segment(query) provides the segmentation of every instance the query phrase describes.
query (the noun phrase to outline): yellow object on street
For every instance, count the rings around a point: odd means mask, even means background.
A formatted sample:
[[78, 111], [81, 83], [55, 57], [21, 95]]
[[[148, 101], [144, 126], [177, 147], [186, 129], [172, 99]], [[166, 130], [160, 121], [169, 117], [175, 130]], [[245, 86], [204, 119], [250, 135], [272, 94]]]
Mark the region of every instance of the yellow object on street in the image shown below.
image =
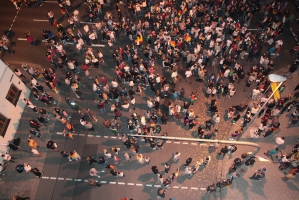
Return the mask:
[[[274, 100], [277, 102], [280, 98], [280, 92], [278, 89], [274, 94]], [[272, 81], [271, 86], [272, 91], [275, 91], [277, 87], [278, 87], [277, 82], [273, 82]]]

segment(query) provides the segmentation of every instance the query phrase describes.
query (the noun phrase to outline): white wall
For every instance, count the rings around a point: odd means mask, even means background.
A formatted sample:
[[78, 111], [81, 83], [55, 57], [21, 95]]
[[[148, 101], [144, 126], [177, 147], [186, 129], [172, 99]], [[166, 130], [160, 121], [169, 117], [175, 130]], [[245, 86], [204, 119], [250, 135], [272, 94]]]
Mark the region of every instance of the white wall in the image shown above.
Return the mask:
[[[0, 113], [6, 117], [11, 119], [5, 135], [4, 138], [0, 135], [0, 153], [7, 150], [4, 144], [7, 144], [9, 140], [12, 140], [17, 131], [19, 125], [20, 119], [25, 107], [26, 107], [25, 103], [22, 99], [27, 98], [30, 96], [30, 90], [14, 73], [1, 59], [0, 61]], [[18, 103], [15, 106], [9, 102], [6, 98], [7, 93], [12, 83], [20, 90], [22, 90]], [[2, 159], [1, 156], [0, 159]]]

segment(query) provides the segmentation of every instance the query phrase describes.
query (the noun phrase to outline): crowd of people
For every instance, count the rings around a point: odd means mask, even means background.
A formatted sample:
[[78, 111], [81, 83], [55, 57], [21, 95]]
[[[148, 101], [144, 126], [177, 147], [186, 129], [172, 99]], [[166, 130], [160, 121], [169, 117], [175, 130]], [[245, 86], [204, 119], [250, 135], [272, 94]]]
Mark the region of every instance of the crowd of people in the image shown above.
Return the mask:
[[[25, 65], [21, 66], [29, 75], [31, 88], [35, 99], [42, 102], [56, 113], [52, 116], [44, 109], [39, 109], [28, 99], [24, 99], [26, 105], [38, 114], [37, 121], [33, 119], [29, 121], [31, 128], [30, 132], [33, 136], [40, 137], [40, 125], [46, 126], [51, 117], [60, 121], [63, 125], [62, 131], [65, 137], [73, 139], [74, 126], [68, 111], [55, 107], [56, 102], [48, 91], [53, 91], [58, 94], [57, 75], [62, 73], [66, 84], [74, 93], [76, 97], [85, 100], [82, 90], [88, 90], [82, 82], [85, 78], [93, 83], [90, 89], [97, 97], [93, 101], [104, 117], [103, 126], [111, 130], [117, 135], [121, 136], [125, 146], [131, 153], [124, 152], [124, 160], [129, 162], [132, 154], [142, 164], [150, 164], [150, 157], [137, 153], [140, 147], [138, 143], [139, 137], [129, 137], [127, 133], [146, 136], [145, 141], [153, 150], [162, 149], [166, 141], [149, 137], [155, 135], [168, 136], [161, 128], [169, 121], [182, 122], [181, 126], [191, 129], [197, 126], [199, 138], [212, 139], [217, 138], [218, 128], [210, 129], [219, 123], [221, 119], [230, 120], [233, 124], [242, 118], [242, 127], [232, 134], [232, 138], [237, 137], [249, 123], [254, 115], [258, 113], [261, 118], [261, 125], [254, 134], [255, 139], [264, 131], [266, 137], [279, 128], [279, 116], [286, 111], [291, 112], [289, 127], [299, 121], [297, 93], [293, 94], [278, 101], [270, 100], [263, 111], [259, 111], [267, 98], [270, 82], [267, 76], [273, 69], [275, 60], [283, 47], [282, 34], [285, 26], [288, 26], [292, 18], [288, 8], [288, 1], [271, 2], [254, 0], [236, 1], [219, 0], [203, 1], [186, 0], [182, 1], [169, 0], [155, 1], [150, 0], [134, 1], [96, 1], [86, 0], [88, 20], [93, 23], [81, 25], [82, 15], [69, 0], [58, 0], [59, 9], [69, 24], [66, 26], [59, 20], [60, 14], [48, 11], [49, 28], [42, 30], [42, 36], [47, 42], [46, 59], [52, 67], [39, 69]], [[250, 106], [242, 104], [229, 108], [227, 116], [220, 116], [215, 98], [233, 98], [236, 92], [235, 84], [244, 83], [244, 90], [256, 83], [256, 87], [252, 93], [252, 99], [259, 99], [262, 94], [261, 102]], [[199, 114], [192, 107], [197, 104], [198, 91], [185, 91], [185, 87], [177, 87], [184, 78], [188, 84], [198, 81], [203, 89], [205, 97], [212, 99], [208, 111], [209, 118], [205, 121], [200, 121]], [[125, 177], [124, 172], [115, 168], [119, 163], [119, 148], [113, 148], [111, 153], [104, 148], [104, 155], [97, 160], [90, 155], [87, 159], [90, 164], [98, 163], [106, 167], [113, 176]], [[93, 49], [98, 44], [107, 44], [115, 63], [114, 67], [108, 66], [116, 72], [112, 80], [103, 75], [95, 75], [91, 72], [107, 63], [102, 51]], [[93, 123], [98, 123], [94, 108], [83, 110], [76, 108], [81, 118], [79, 123], [90, 131], [94, 131]], [[198, 171], [199, 167], [210, 162], [211, 158], [209, 155], [206, 159], [200, 158], [193, 167], [188, 166], [193, 158], [187, 159], [184, 174], [191, 175]], [[166, 188], [180, 174], [178, 169], [164, 180], [154, 165], [152, 169]], [[143, 101], [147, 106], [140, 116], [135, 112], [137, 94]], [[69, 161], [82, 159], [75, 149], [68, 153], [64, 151], [60, 152], [63, 157], [67, 157]], [[288, 72], [293, 73], [298, 67], [298, 50], [295, 46], [291, 52], [295, 59]], [[30, 136], [28, 143], [33, 154], [40, 156], [37, 143]], [[66, 46], [70, 42], [77, 51], [76, 57], [70, 56]], [[125, 129], [119, 119], [123, 117], [122, 112], [130, 113]], [[226, 146], [220, 150], [220, 155], [237, 150], [232, 146]], [[24, 34], [31, 45], [37, 45], [27, 29]], [[57, 143], [49, 140], [47, 148], [58, 151]], [[253, 21], [258, 21], [258, 31], [248, 30]], [[240, 65], [240, 59], [244, 59], [247, 55], [246, 62], [254, 63], [251, 67]], [[265, 174], [266, 168], [260, 168], [253, 178]], [[114, 119], [106, 119], [107, 110], [114, 113]], [[27, 79], [19, 70], [14, 72], [22, 79]], [[98, 177], [99, 172], [92, 168], [90, 174]], [[91, 178], [88, 183], [95, 186], [101, 186]], [[164, 198], [165, 190], [158, 190], [158, 196]], [[173, 156], [175, 163], [180, 159], [177, 151]], [[171, 99], [164, 109], [163, 104], [165, 99]], [[170, 164], [165, 164], [165, 175], [170, 168]], [[267, 42], [271, 48], [262, 51]], [[126, 45], [118, 45], [124, 41], [131, 41]], [[46, 89], [38, 82], [45, 81]], [[157, 72], [161, 66], [163, 74]], [[208, 191], [214, 191], [210, 185]], [[117, 12], [111, 11], [114, 6]], [[241, 116], [246, 109], [246, 115]], [[83, 64], [78, 60], [84, 60]], [[83, 77], [81, 71], [85, 72]]]

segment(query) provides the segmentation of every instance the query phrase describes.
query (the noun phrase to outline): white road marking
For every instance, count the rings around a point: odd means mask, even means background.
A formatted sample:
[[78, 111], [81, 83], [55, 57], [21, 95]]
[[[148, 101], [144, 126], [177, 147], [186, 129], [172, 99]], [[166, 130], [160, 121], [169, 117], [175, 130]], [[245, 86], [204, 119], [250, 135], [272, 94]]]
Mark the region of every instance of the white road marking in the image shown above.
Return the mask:
[[95, 47], [105, 47], [105, 45], [101, 44], [93, 44], [90, 46]]
[[195, 142], [191, 143], [191, 145], [197, 145], [197, 143], [193, 143]]
[[95, 24], [97, 23], [89, 22], [81, 22], [79, 23], [86, 24]]
[[48, 22], [48, 20], [43, 20], [37, 19], [33, 19], [33, 21], [39, 22], [43, 22], [44, 21]]
[[166, 143], [173, 143], [170, 141], [166, 141]]
[[108, 138], [108, 136], [104, 136], [104, 138]]
[[84, 134], [77, 134], [80, 136], [87, 136]]
[[24, 38], [18, 38], [18, 40], [25, 40], [26, 41], [28, 39]]
[[153, 186], [151, 184], [147, 184], [144, 186], [151, 187]]
[[62, 135], [63, 135], [63, 132], [58, 132], [55, 134]]
[[[60, 180], [72, 181], [76, 181], [79, 182], [81, 181], [88, 182], [88, 179], [74, 179], [70, 178], [54, 177], [42, 177], [42, 179]], [[134, 185], [138, 186], [142, 186], [144, 184], [135, 183], [137, 184], [133, 183], [117, 182], [109, 182], [109, 184], [113, 184], [117, 185], [115, 184], [122, 185], [129, 185], [134, 186]], [[149, 187], [153, 187], [157, 188], [161, 187], [161, 185], [157, 185], [147, 184], [144, 186]], [[174, 186], [171, 188], [180, 189], [178, 188], [183, 189], [188, 189], [188, 187], [184, 187]], [[200, 188], [196, 187], [192, 187], [189, 189], [193, 190], [197, 190]], [[107, 181], [95, 181], [98, 182], [103, 183], [107, 183]], [[202, 189], [201, 187], [200, 189]]]
[[94, 135], [88, 135], [88, 137], [94, 137]]
[[190, 144], [187, 142], [183, 142], [183, 144]]
[[94, 137], [101, 137], [101, 135], [97, 135]]
[[173, 142], [176, 144], [180, 144], [180, 142]]
[[209, 146], [207, 144], [201, 143], [201, 144], [198, 145], [202, 146]]
[[116, 137], [111, 136], [111, 138], [116, 139]]

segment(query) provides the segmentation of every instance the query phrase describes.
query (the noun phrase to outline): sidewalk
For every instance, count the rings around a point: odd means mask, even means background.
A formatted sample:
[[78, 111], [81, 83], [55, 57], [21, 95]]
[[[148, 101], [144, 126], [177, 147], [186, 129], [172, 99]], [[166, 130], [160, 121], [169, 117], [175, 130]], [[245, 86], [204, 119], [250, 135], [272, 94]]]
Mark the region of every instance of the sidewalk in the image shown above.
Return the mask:
[[[254, 166], [248, 166], [244, 165], [240, 168], [247, 170], [244, 176], [234, 180], [232, 185], [228, 189], [224, 188], [221, 192], [221, 197], [224, 199], [291, 199], [298, 199], [299, 193], [299, 175], [293, 180], [283, 181], [281, 179], [286, 171], [282, 171], [278, 169], [279, 163], [273, 163], [271, 159], [265, 156], [264, 152], [273, 148], [275, 139], [277, 137], [285, 137], [285, 144], [280, 147], [283, 155], [291, 153], [291, 150], [295, 143], [295, 140], [298, 139], [299, 124], [298, 123], [290, 128], [286, 128], [288, 123], [287, 112], [280, 116], [279, 120], [281, 124], [279, 130], [273, 133], [269, 136], [265, 138], [263, 137], [252, 140], [250, 136], [250, 129], [255, 129], [260, 123], [260, 118], [255, 119], [254, 121], [243, 134], [240, 140], [243, 141], [257, 142], [261, 147], [260, 151], [256, 155], [268, 160], [263, 162], [256, 159]], [[238, 150], [233, 154], [233, 158], [226, 157], [223, 161], [223, 178], [229, 178], [229, 175], [226, 175], [230, 166], [235, 158], [241, 157], [241, 154], [254, 151], [253, 147], [238, 146]], [[289, 79], [285, 82], [286, 88], [281, 96], [283, 97], [293, 92], [294, 87], [297, 85], [299, 78], [299, 70], [292, 74], [293, 79]], [[260, 166], [266, 166], [267, 170], [265, 178], [259, 181], [249, 179]], [[241, 119], [236, 124], [232, 126], [231, 133], [240, 127]], [[282, 70], [274, 72], [277, 74], [281, 74]], [[278, 156], [281, 156], [279, 152]]]
[[[31, 137], [40, 145], [39, 151], [42, 155], [42, 157], [38, 157], [20, 149], [16, 151], [10, 150], [9, 152], [12, 156], [17, 158], [14, 163], [9, 163], [5, 171], [5, 176], [1, 177], [0, 185], [1, 189], [0, 195], [0, 199], [3, 200], [11, 199], [13, 195], [18, 195], [18, 193], [25, 193], [24, 197], [28, 196], [32, 199], [36, 199], [35, 197], [39, 184], [39, 180], [33, 173], [29, 172], [17, 173], [15, 169], [16, 165], [25, 163], [29, 164], [33, 168], [37, 168], [41, 171], [43, 170], [46, 156], [48, 150], [46, 147], [46, 143], [51, 139], [52, 135], [53, 129], [56, 123], [60, 123], [58, 120], [51, 119], [47, 127], [43, 125], [40, 128], [42, 136], [40, 139], [34, 136]], [[32, 119], [38, 120], [37, 119], [38, 114], [35, 113], [30, 109], [26, 107], [22, 116], [20, 120], [20, 125], [15, 137], [21, 139], [20, 147], [29, 151], [29, 147], [27, 143], [27, 139], [30, 134], [29, 129], [30, 131], [29, 120]], [[33, 97], [31, 97], [30, 100], [33, 104], [37, 106], [37, 109], [44, 108], [50, 113], [54, 111], [50, 107], [46, 107], [43, 103], [37, 100]], [[9, 67], [12, 69], [21, 68], [21, 62], [9, 62]], [[27, 77], [26, 81], [27, 87], [30, 83], [30, 76], [25, 73], [23, 74]], [[60, 101], [57, 95], [51, 94], [54, 95], [54, 99], [58, 102], [55, 106], [59, 107]], [[29, 65], [34, 67], [41, 68], [41, 66], [32, 63], [28, 63]], [[42, 81], [38, 81], [45, 87], [46, 87]]]

